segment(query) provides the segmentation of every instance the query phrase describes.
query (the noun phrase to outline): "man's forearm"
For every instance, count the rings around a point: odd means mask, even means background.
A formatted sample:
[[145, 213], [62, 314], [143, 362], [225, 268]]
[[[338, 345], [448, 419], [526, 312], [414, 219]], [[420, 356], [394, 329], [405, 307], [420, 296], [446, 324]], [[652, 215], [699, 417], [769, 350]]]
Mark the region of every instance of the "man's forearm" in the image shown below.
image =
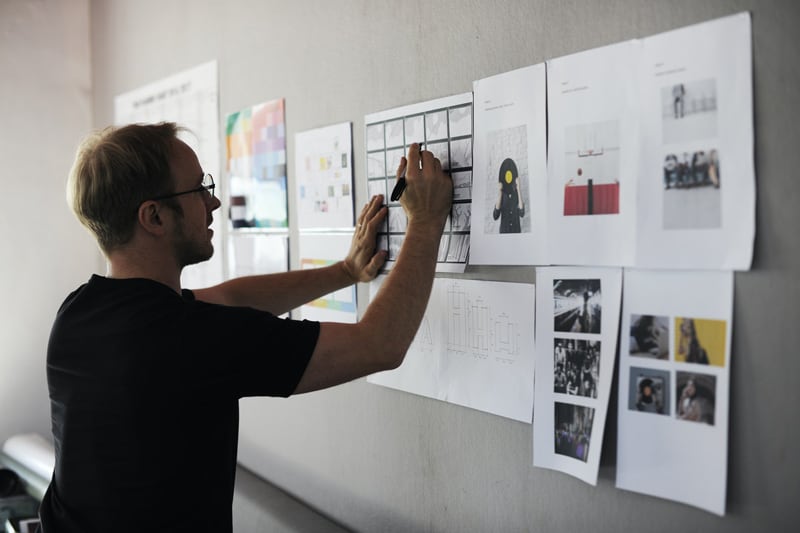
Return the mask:
[[235, 306], [245, 306], [267, 311], [277, 315], [282, 314], [320, 297], [355, 283], [341, 261], [329, 266], [315, 269], [298, 270], [282, 273], [248, 276], [232, 279], [214, 287], [195, 291], [197, 298], [209, 302]]

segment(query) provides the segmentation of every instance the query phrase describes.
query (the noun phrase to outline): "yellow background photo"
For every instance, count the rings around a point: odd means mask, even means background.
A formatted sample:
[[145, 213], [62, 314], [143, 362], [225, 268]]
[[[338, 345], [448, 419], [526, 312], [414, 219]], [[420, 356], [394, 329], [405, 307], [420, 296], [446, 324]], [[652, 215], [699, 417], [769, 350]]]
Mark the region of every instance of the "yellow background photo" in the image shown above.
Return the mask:
[[675, 361], [682, 362], [687, 362], [689, 338], [687, 333], [689, 321], [693, 320], [695, 332], [700, 346], [705, 350], [710, 365], [725, 367], [726, 322], [721, 320], [705, 319], [693, 319], [686, 317], [676, 317], [674, 331], [674, 349]]

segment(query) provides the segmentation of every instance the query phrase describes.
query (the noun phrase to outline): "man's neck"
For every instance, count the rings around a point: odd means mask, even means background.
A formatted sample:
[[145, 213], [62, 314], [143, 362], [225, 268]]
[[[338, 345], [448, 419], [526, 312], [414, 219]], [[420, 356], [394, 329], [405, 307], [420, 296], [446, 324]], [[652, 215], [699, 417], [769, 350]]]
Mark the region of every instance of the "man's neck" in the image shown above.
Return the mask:
[[182, 270], [171, 261], [167, 260], [160, 254], [137, 253], [131, 250], [111, 252], [108, 257], [108, 268], [107, 273], [108, 277], [118, 279], [138, 278], [151, 279], [172, 288], [175, 292], [180, 293], [181, 289], [180, 276]]

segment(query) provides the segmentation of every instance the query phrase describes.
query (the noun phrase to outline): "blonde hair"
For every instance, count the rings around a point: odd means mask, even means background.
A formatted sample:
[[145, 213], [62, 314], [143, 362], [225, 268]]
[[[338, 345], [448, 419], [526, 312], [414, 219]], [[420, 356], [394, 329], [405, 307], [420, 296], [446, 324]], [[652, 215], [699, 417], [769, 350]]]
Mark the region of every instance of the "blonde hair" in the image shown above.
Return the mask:
[[107, 254], [130, 241], [135, 230], [138, 209], [143, 201], [171, 192], [174, 182], [170, 169], [170, 159], [174, 143], [181, 128], [171, 121], [150, 125], [135, 124], [122, 127], [110, 127], [89, 136], [80, 144], [68, 180], [66, 200], [78, 218], [95, 236], [101, 249]]

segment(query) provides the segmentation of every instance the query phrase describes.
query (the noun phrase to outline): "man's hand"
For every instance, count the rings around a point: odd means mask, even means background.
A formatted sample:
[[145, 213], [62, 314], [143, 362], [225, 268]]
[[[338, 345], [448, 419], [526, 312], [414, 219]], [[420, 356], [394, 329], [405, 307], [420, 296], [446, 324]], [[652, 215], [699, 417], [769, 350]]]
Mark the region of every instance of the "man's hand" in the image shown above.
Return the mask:
[[364, 207], [358, 218], [353, 238], [349, 252], [342, 264], [345, 271], [353, 283], [370, 281], [375, 278], [386, 260], [387, 253], [383, 250], [376, 250], [376, 244], [377, 232], [386, 217], [387, 209], [383, 204], [383, 195], [375, 195]]
[[410, 224], [414, 223], [429, 224], [441, 232], [451, 208], [453, 192], [453, 185], [451, 177], [443, 172], [441, 162], [428, 151], [421, 151], [419, 144], [415, 143], [409, 146], [408, 159], [402, 157], [400, 166], [396, 172], [399, 177], [405, 169], [407, 187], [401, 199]]

